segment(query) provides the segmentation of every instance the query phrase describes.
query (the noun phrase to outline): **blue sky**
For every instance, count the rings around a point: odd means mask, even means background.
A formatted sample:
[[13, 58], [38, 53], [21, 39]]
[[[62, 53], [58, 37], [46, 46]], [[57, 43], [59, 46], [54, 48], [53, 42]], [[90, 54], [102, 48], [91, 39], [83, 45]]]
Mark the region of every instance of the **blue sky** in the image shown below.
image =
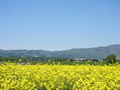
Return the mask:
[[118, 0], [0, 0], [0, 49], [10, 50], [13, 49], [21, 49], [34, 50], [39, 49], [52, 51], [67, 50], [74, 48], [89, 48], [93, 47], [106, 46], [114, 44], [120, 44], [120, 1]]

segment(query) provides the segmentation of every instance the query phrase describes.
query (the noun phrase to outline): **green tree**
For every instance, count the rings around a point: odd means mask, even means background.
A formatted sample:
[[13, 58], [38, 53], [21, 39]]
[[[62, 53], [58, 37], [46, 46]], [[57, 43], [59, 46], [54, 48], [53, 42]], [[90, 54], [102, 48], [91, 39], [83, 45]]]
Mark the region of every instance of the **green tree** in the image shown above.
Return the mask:
[[15, 58], [15, 61], [18, 62], [19, 60], [19, 58]]
[[2, 61], [3, 60], [0, 56], [0, 61]]
[[8, 60], [13, 61], [15, 60], [15, 58], [11, 58]]
[[8, 61], [8, 58], [6, 57], [2, 60], [4, 61]]
[[73, 58], [71, 58], [70, 61], [73, 61]]
[[108, 63], [112, 64], [117, 62], [116, 58], [118, 57], [114, 54], [111, 54], [109, 55], [104, 59], [108, 61]]
[[23, 58], [22, 61], [27, 63], [27, 58]]

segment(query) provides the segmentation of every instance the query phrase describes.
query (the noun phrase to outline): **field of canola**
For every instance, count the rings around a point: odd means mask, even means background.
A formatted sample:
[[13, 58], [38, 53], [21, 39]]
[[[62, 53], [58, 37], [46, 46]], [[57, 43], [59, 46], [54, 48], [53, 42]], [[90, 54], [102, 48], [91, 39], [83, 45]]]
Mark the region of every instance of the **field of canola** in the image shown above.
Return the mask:
[[85, 65], [77, 65], [79, 64], [73, 65], [60, 65], [60, 63], [58, 63], [58, 65], [53, 64], [53, 65], [31, 65], [16, 65], [12, 64], [2, 65], [0, 67], [0, 90], [120, 90], [120, 65], [109, 65], [111, 66], [103, 65], [105, 66], [98, 65], [96, 66], [87, 64]]

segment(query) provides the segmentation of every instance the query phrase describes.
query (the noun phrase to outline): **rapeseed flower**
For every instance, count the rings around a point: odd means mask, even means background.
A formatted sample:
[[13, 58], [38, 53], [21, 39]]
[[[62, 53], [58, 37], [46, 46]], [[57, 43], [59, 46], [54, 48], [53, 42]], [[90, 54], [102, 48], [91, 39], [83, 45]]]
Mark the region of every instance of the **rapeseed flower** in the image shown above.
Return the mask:
[[35, 65], [15, 65], [10, 63], [6, 63], [6, 65], [2, 64], [0, 67], [0, 89], [5, 90], [15, 89], [16, 90], [23, 90], [21, 89], [28, 90], [50, 90], [67, 90], [65, 89], [72, 90], [106, 90], [112, 90], [110, 89], [116, 90], [120, 90], [120, 77], [119, 79], [120, 73], [120, 65], [117, 64], [108, 66], [106, 65], [103, 66], [99, 65], [96, 66], [87, 64], [85, 65], [80, 65], [76, 64], [72, 65], [60, 65], [60, 63], [59, 62], [57, 66], [54, 61], [52, 66], [47, 64], [45, 65], [39, 65], [41, 64]]

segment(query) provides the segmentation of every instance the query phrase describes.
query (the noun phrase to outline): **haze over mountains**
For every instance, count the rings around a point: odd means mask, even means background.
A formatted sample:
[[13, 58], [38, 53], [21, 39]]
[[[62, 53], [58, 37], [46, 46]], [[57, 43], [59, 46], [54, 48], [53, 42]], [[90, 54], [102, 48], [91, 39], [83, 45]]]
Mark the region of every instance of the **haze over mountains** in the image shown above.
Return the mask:
[[69, 50], [57, 51], [53, 51], [37, 50], [4, 50], [0, 49], [0, 56], [29, 56], [27, 55], [32, 56], [48, 57], [60, 57], [65, 58], [63, 57], [67, 58], [65, 57], [70, 58], [84, 58], [95, 59], [93, 58], [98, 59], [103, 59], [110, 54], [114, 54], [118, 56], [119, 59], [120, 57], [120, 44], [115, 44], [117, 45], [112, 45], [104, 47], [87, 48], [73, 49]]

